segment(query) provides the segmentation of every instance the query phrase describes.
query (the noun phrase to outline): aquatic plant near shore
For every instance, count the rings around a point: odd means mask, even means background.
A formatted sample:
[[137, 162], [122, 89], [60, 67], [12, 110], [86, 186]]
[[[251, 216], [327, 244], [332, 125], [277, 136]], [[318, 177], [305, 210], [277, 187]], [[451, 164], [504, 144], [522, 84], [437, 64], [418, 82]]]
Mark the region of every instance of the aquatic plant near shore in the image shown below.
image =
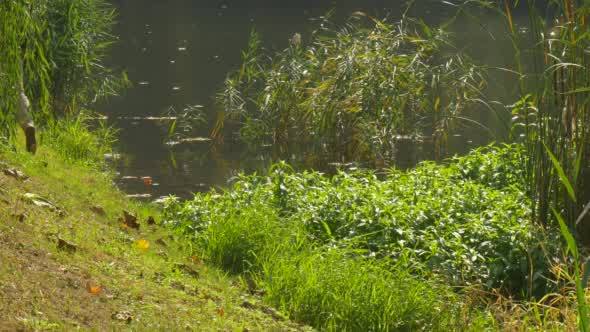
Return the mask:
[[397, 137], [433, 140], [440, 152], [448, 134], [462, 119], [462, 114], [478, 98], [485, 83], [482, 71], [467, 58], [452, 47], [448, 34], [440, 28], [432, 28], [420, 21], [406, 18], [394, 24], [365, 17], [366, 21], [351, 21], [340, 29], [320, 29], [311, 36], [310, 44], [292, 43], [289, 48], [270, 57], [266, 57], [257, 34], [253, 33], [247, 49], [243, 52], [242, 67], [227, 78], [224, 89], [217, 98], [221, 108], [213, 136], [221, 139], [225, 133], [223, 127], [239, 128], [239, 138], [251, 145], [272, 144], [279, 152], [292, 143], [308, 146], [319, 155], [341, 156], [348, 160], [378, 161], [382, 164], [393, 160]]

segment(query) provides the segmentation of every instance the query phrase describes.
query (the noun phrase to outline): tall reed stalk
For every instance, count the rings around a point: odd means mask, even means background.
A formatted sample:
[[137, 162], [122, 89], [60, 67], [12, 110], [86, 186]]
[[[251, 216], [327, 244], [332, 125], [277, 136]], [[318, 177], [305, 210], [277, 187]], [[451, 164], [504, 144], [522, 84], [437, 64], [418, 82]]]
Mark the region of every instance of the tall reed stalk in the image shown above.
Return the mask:
[[[571, 0], [550, 1], [546, 12], [554, 14], [549, 17], [543, 17], [538, 9], [540, 5], [533, 0], [525, 1], [529, 17], [528, 41], [515, 31], [512, 11], [515, 5], [510, 0], [505, 0], [503, 8], [515, 46], [517, 69], [521, 74], [519, 84], [522, 99], [513, 106], [513, 120], [519, 129], [515, 131], [515, 138], [522, 140], [528, 151], [527, 167], [531, 192], [534, 197], [536, 219], [548, 225], [552, 206], [561, 210], [569, 226], [583, 243], [590, 244], [590, 221], [586, 219], [575, 224], [577, 217], [590, 199], [590, 163], [587, 158], [590, 151], [590, 73], [588, 48], [590, 44], [589, 30], [586, 21], [590, 5]], [[562, 168], [555, 168], [552, 155]]]
[[[547, 12], [553, 16], [543, 17], [538, 9], [542, 6], [533, 0], [527, 0], [525, 5], [529, 16], [529, 40], [522, 39], [515, 31], [512, 11], [517, 4], [509, 0], [504, 0], [503, 7], [515, 49], [517, 69], [520, 74], [519, 87], [522, 99], [513, 106], [514, 138], [522, 140], [528, 153], [526, 164], [530, 192], [533, 196], [534, 214], [537, 220], [547, 226], [559, 228], [566, 242], [566, 247], [573, 259], [572, 265], [578, 307], [579, 329], [584, 332], [590, 330], [590, 319], [585, 290], [590, 269], [588, 263], [582, 273], [582, 256], [577, 244], [590, 245], [590, 219], [587, 215], [590, 198], [590, 162], [588, 158], [590, 151], [590, 51], [590, 31], [587, 24], [587, 17], [590, 12], [590, 3], [572, 0], [549, 0]], [[552, 219], [558, 221], [550, 225]]]

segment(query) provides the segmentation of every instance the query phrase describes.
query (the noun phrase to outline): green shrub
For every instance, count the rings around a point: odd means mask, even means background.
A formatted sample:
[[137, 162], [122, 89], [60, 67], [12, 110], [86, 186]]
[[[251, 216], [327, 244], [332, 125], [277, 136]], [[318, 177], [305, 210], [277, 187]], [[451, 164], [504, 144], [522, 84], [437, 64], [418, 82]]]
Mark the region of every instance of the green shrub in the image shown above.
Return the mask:
[[532, 223], [529, 199], [519, 188], [522, 184], [522, 147], [513, 145], [481, 148], [464, 157], [453, 157], [445, 166], [427, 162], [410, 171], [391, 170], [382, 178], [369, 171], [342, 173], [329, 177], [317, 172], [296, 173], [285, 164], [276, 164], [267, 176], [241, 175], [228, 191], [196, 194], [194, 200], [182, 203], [174, 199], [167, 200], [164, 216], [167, 222], [192, 238], [207, 259], [232, 272], [246, 273], [262, 287], [267, 301], [283, 310], [296, 319], [326, 330], [449, 330], [466, 328], [463, 324], [472, 319], [483, 327], [489, 323], [489, 317], [478, 312], [463, 313], [457, 295], [449, 287], [473, 284], [487, 288], [498, 288], [517, 296], [544, 295], [548, 288], [549, 262], [546, 255], [554, 255], [557, 244], [555, 235]]
[[[286, 222], [303, 227], [307, 237], [316, 244], [359, 249], [361, 254], [395, 260], [410, 254], [418, 269], [425, 267], [434, 272], [444, 275], [455, 285], [482, 284], [489, 288], [502, 288], [516, 295], [529, 295], [541, 293], [546, 290], [548, 264], [545, 254], [546, 247], [552, 248], [543, 229], [532, 223], [529, 199], [519, 188], [521, 170], [517, 167], [522, 149], [517, 146], [506, 146], [501, 148], [490, 147], [476, 151], [465, 157], [451, 159], [445, 167], [426, 162], [411, 171], [391, 170], [383, 180], [369, 171], [342, 173], [328, 177], [316, 172], [293, 173], [286, 167], [275, 167], [267, 177], [255, 176], [242, 176], [229, 191], [220, 195], [215, 193], [197, 195], [194, 201], [183, 204], [174, 204], [168, 208], [168, 218], [181, 228], [198, 236], [209, 233], [216, 227], [215, 223], [234, 224], [245, 211], [256, 210], [277, 216]], [[259, 218], [258, 226], [262, 231], [265, 218]], [[233, 227], [247, 227], [255, 221], [246, 220], [244, 225]]]
[[199, 238], [203, 252], [209, 259], [213, 263], [229, 271], [236, 273], [248, 271], [252, 265], [256, 265], [255, 258], [270, 246], [274, 245], [278, 238], [281, 239], [281, 230], [278, 224], [279, 222], [273, 211], [261, 205], [260, 208], [255, 208], [241, 213], [234, 211], [232, 215], [216, 221], [206, 228]]
[[[286, 312], [292, 319], [309, 324], [320, 329], [339, 331], [382, 330], [405, 330], [426, 329], [445, 330], [460, 323], [458, 314], [460, 305], [458, 298], [449, 288], [435, 281], [426, 281], [418, 276], [413, 276], [401, 261], [395, 266], [390, 266], [387, 262], [360, 256], [353, 250], [326, 247], [312, 243], [299, 224], [280, 218], [274, 209], [256, 202], [233, 201], [237, 197], [229, 195], [225, 197], [214, 195], [203, 196], [202, 204], [180, 205], [169, 200], [167, 210], [168, 218], [191, 215], [199, 221], [197, 228], [181, 228], [190, 233], [196, 230], [195, 240], [201, 254], [211, 262], [231, 272], [243, 272], [255, 281], [256, 285], [264, 290], [266, 302]], [[232, 208], [232, 202], [238, 207]]]

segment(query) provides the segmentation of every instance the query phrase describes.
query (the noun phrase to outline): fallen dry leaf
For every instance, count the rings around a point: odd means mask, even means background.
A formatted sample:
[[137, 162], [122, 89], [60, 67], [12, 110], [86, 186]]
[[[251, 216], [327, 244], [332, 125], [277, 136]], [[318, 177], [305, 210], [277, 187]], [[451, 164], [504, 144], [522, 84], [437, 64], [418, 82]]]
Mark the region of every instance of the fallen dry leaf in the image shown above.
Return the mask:
[[189, 265], [180, 263], [175, 264], [175, 265], [178, 270], [183, 272], [195, 278], [198, 278], [200, 275], [199, 271]]
[[77, 246], [61, 238], [58, 238], [57, 241], [57, 247], [58, 249], [72, 253], [76, 251], [77, 250]]
[[149, 249], [150, 245], [149, 241], [144, 239], [143, 239], [136, 241], [136, 245], [139, 249], [144, 250], [145, 250]]
[[112, 320], [113, 319], [121, 321], [124, 321], [128, 323], [130, 323], [133, 319], [133, 317], [130, 312], [126, 311], [121, 311], [116, 313], [115, 312], [112, 316]]
[[194, 255], [190, 257], [192, 263], [196, 265], [202, 265], [202, 261], [198, 256]]
[[149, 216], [147, 220], [147, 224], [150, 225], [155, 225], [156, 223], [155, 218], [153, 216]]
[[218, 316], [223, 317], [224, 317], [225, 313], [224, 309], [223, 307], [219, 307], [217, 310], [217, 312]]
[[27, 176], [22, 172], [18, 170], [13, 168], [8, 168], [10, 169], [6, 169], [2, 172], [7, 176], [9, 176], [21, 181], [27, 180], [29, 177]]
[[87, 282], [87, 290], [90, 294], [94, 295], [98, 295], [102, 292], [102, 288], [101, 286], [91, 282]]
[[121, 219], [122, 223], [126, 225], [127, 227], [135, 229], [139, 229], [140, 227], [140, 225], [137, 221], [137, 217], [134, 215], [126, 211], [123, 211], [124, 217]]
[[161, 245], [159, 246], [167, 247], [167, 243], [161, 238], [160, 238], [156, 240], [156, 244]]
[[94, 213], [100, 216], [106, 216], [106, 214], [105, 209], [100, 206], [96, 205], [91, 207], [90, 206], [90, 210]]

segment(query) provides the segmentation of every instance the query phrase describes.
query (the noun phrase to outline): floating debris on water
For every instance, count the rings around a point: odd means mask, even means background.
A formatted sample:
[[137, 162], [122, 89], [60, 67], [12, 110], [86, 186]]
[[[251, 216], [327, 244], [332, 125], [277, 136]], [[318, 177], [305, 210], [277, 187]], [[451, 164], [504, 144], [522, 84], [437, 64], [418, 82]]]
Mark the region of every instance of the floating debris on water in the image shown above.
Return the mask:
[[177, 91], [181, 90], [181, 87], [179, 86], [173, 86], [172, 89], [173, 91]]
[[141, 179], [143, 182], [145, 186], [149, 187], [153, 185], [153, 178], [150, 176], [143, 176], [145, 177], [141, 177]]
[[191, 138], [184, 138], [179, 140], [169, 141], [165, 143], [166, 145], [170, 146], [174, 146], [178, 145], [183, 144], [197, 143], [210, 142], [212, 139], [208, 137], [195, 137]]
[[150, 82], [146, 81], [142, 81], [138, 82], [138, 85], [142, 86], [146, 86], [150, 85]]
[[181, 47], [178, 47], [178, 51], [183, 52], [187, 50], [187, 47], [183, 47], [185, 46]]
[[152, 194], [147, 193], [145, 194], [132, 194], [126, 195], [126, 197], [131, 198], [139, 198], [148, 199], [152, 197]]
[[121, 116], [116, 118], [119, 120], [123, 120], [142, 121], [140, 120], [149, 121], [173, 121], [178, 119], [178, 117], [172, 116], [157, 117], [151, 116], [143, 117], [135, 116], [129, 117], [131, 116]]
[[423, 140], [421, 139], [423, 138], [412, 135], [396, 135], [392, 138], [397, 141], [405, 141], [420, 142]]
[[160, 205], [162, 205], [167, 204], [165, 203], [171, 200], [173, 200], [175, 199], [170, 196], [162, 196], [160, 197], [152, 202], [152, 203]]
[[121, 158], [121, 154], [113, 153], [108, 153], [103, 155], [106, 160], [120, 160]]
[[100, 114], [96, 114], [98, 115], [95, 115], [91, 117], [89, 117], [89, 120], [108, 120], [109, 118], [108, 116]]

